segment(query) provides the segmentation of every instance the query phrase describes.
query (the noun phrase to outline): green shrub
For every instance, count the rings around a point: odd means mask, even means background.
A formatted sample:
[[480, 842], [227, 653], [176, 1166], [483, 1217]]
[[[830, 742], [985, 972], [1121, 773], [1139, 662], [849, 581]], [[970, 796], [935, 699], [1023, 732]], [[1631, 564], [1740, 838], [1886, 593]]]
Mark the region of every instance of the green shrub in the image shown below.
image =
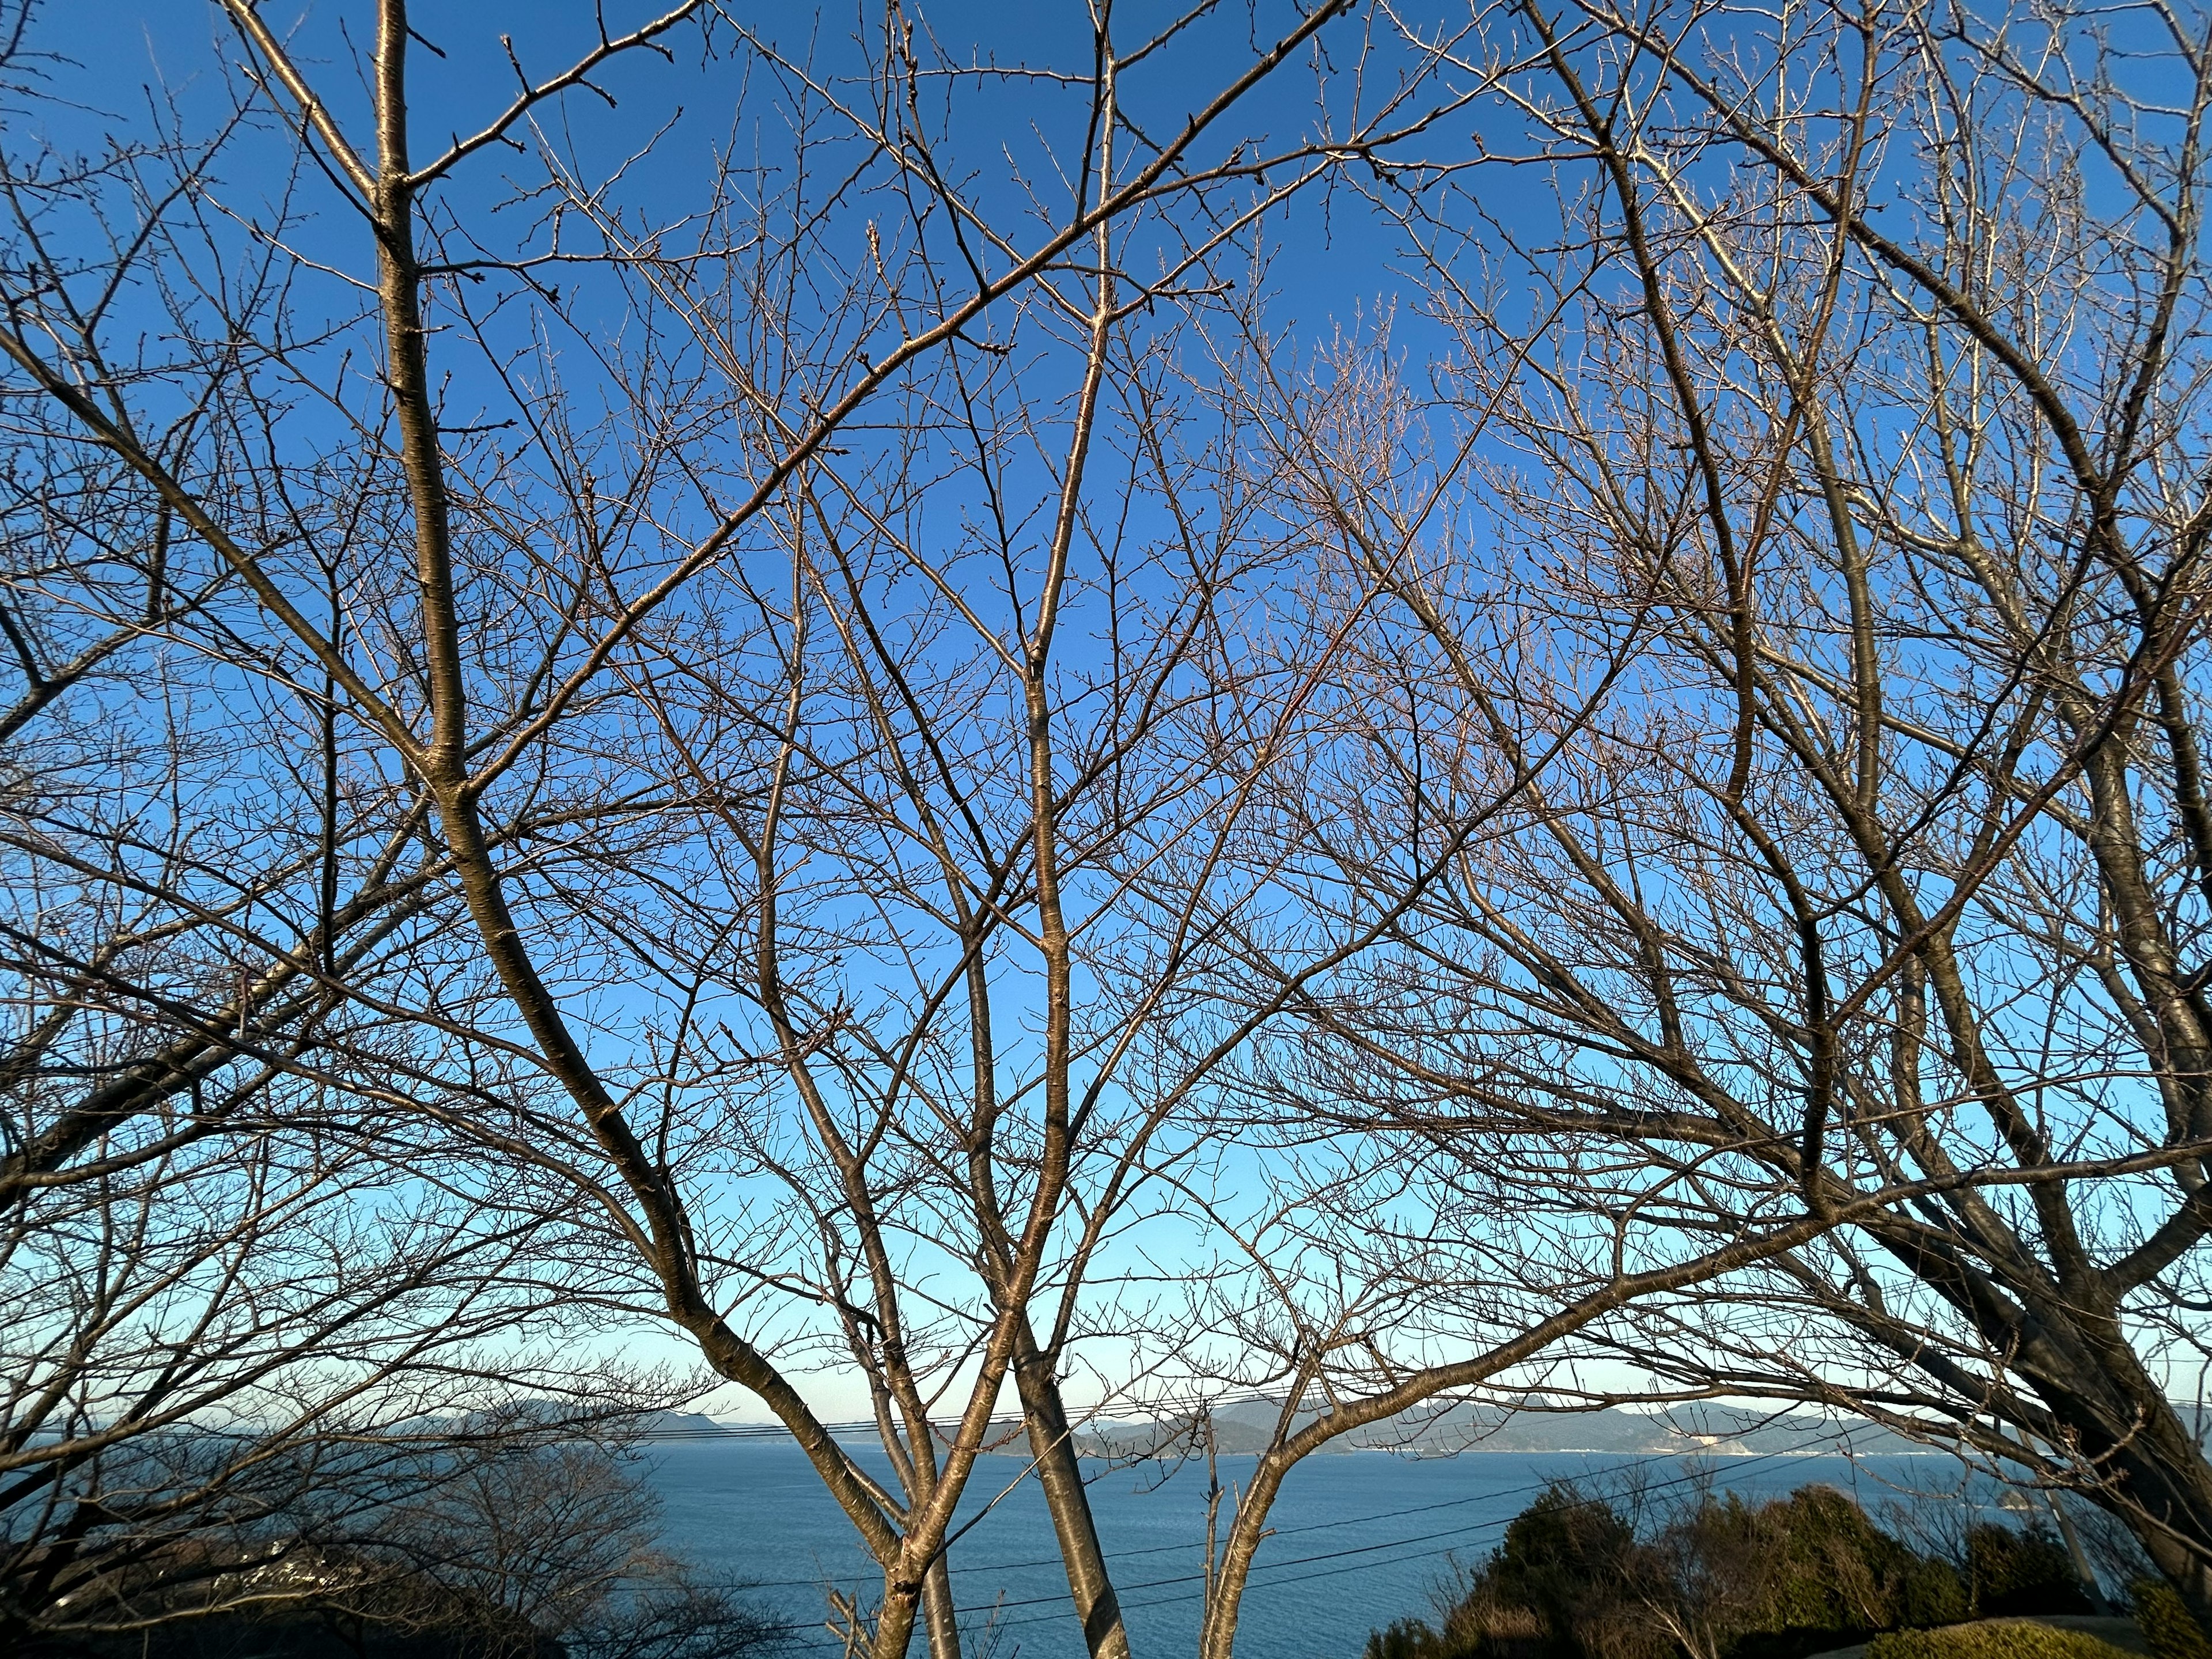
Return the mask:
[[1973, 1611], [1971, 1595], [1958, 1571], [1947, 1560], [1922, 1558], [1915, 1559], [1904, 1573], [1895, 1607], [1895, 1623], [1901, 1626], [1917, 1628], [1945, 1626], [1962, 1622], [1972, 1617]]
[[2138, 1624], [2148, 1644], [2157, 1659], [2212, 1659], [2212, 1640], [2209, 1640], [2179, 1595], [2164, 1582], [2142, 1579], [2130, 1586], [2130, 1595]]
[[[1851, 1497], [1828, 1486], [1806, 1486], [1784, 1498], [1754, 1504], [1731, 1492], [1675, 1510], [1646, 1535], [1610, 1504], [1564, 1483], [1551, 1487], [1508, 1525], [1498, 1549], [1468, 1580], [1462, 1597], [1432, 1625], [1407, 1619], [1371, 1635], [1365, 1659], [1680, 1659], [1677, 1632], [1694, 1632], [1696, 1646], [1727, 1659], [1795, 1659], [1854, 1644], [1877, 1632], [1951, 1626], [1970, 1619], [2088, 1611], [2069, 1556], [2049, 1534], [1989, 1524], [1970, 1529], [1959, 1563], [1923, 1554], [1880, 1528]], [[2160, 1659], [2212, 1659], [2212, 1642], [2160, 1653]], [[2062, 1659], [2037, 1652], [2016, 1659]]]
[[1855, 1500], [1830, 1486], [1801, 1487], [1781, 1504], [1769, 1506], [1770, 1524], [1781, 1547], [1768, 1629], [1860, 1632], [1899, 1625], [1919, 1559], [1905, 1546], [1878, 1529]]
[[[1466, 1648], [1451, 1642], [1445, 1651], [1479, 1653], [1486, 1659], [1669, 1659], [1674, 1645], [1654, 1625], [1640, 1591], [1648, 1570], [1632, 1527], [1610, 1506], [1565, 1482], [1550, 1487], [1507, 1527], [1500, 1546], [1468, 1599], [1446, 1621], [1448, 1632], [1472, 1625], [1474, 1639]], [[1527, 1637], [1510, 1636], [1498, 1627], [1501, 1617], [1532, 1632]]]
[[1608, 1504], [1588, 1498], [1571, 1484], [1557, 1482], [1510, 1523], [1487, 1575], [1493, 1594], [1499, 1600], [1534, 1609], [1557, 1630], [1566, 1627], [1592, 1586], [1617, 1581], [1635, 1542], [1632, 1528]]
[[1544, 1618], [1527, 1606], [1500, 1598], [1493, 1584], [1482, 1578], [1445, 1616], [1433, 1650], [1420, 1653], [1417, 1659], [1534, 1659], [1553, 1650], [1556, 1646]]
[[1923, 1631], [1900, 1631], [1876, 1636], [1869, 1645], [1867, 1659], [2128, 1659], [2123, 1650], [2084, 1633], [2025, 1622], [2006, 1620]]
[[1443, 1646], [1436, 1632], [1420, 1620], [1409, 1618], [1395, 1622], [1382, 1629], [1370, 1632], [1364, 1650], [1363, 1659], [1441, 1659]]
[[1966, 1537], [1966, 1573], [1975, 1613], [1981, 1618], [2055, 1613], [2080, 1613], [2092, 1611], [2069, 1556], [2055, 1536], [2039, 1526], [2021, 1531], [1999, 1524], [1984, 1523], [1972, 1527]]

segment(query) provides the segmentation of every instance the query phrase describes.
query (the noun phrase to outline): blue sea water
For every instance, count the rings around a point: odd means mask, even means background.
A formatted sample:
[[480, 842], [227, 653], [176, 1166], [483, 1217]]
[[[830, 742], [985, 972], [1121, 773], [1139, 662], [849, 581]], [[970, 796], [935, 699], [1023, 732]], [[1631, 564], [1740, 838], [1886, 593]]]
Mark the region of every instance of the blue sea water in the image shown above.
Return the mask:
[[[1852, 1491], [1869, 1509], [1959, 1491], [1960, 1466], [1947, 1458], [1783, 1456], [1662, 1460], [1601, 1455], [1484, 1453], [1413, 1459], [1370, 1451], [1310, 1459], [1285, 1484], [1243, 1607], [1237, 1646], [1244, 1659], [1358, 1659], [1369, 1631], [1397, 1618], [1426, 1613], [1458, 1561], [1478, 1561], [1495, 1545], [1505, 1522], [1554, 1480], [1618, 1480], [1633, 1468], [1654, 1503], [1689, 1496], [1699, 1480], [1753, 1496], [1775, 1496], [1816, 1481]], [[790, 1622], [804, 1646], [836, 1651], [823, 1627], [825, 1585], [872, 1597], [880, 1582], [801, 1453], [788, 1443], [708, 1442], [659, 1446], [650, 1453], [650, 1480], [663, 1500], [667, 1545], [715, 1582], [754, 1583], [750, 1597]], [[1042, 1497], [1018, 1457], [981, 1459], [962, 1513], [967, 1529], [953, 1549], [954, 1580], [968, 1659], [1082, 1659], [1084, 1650]], [[1094, 1514], [1113, 1565], [1136, 1659], [1186, 1659], [1196, 1650], [1206, 1485], [1204, 1466], [1118, 1468], [1089, 1464]], [[1223, 1486], [1242, 1484], [1252, 1466], [1249, 1457], [1219, 1460]]]

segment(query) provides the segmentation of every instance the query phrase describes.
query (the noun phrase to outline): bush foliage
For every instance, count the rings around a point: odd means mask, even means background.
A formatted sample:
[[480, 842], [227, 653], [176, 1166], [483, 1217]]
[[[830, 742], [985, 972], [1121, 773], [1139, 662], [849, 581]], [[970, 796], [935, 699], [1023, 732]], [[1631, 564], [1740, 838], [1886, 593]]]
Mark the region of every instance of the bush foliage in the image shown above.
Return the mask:
[[[1785, 1659], [1856, 1643], [1876, 1633], [1993, 1616], [2087, 1612], [2088, 1605], [2065, 1550], [2044, 1531], [1978, 1524], [1966, 1533], [1954, 1559], [1922, 1553], [1881, 1530], [1850, 1497], [1826, 1486], [1808, 1486], [1781, 1499], [1752, 1504], [1735, 1494], [1706, 1496], [1642, 1531], [1614, 1505], [1564, 1483], [1550, 1488], [1509, 1525], [1497, 1550], [1468, 1580], [1436, 1625], [1409, 1618], [1371, 1634], [1365, 1659]], [[2162, 1656], [2162, 1659], [2212, 1659], [2209, 1652]]]
[[2137, 1622], [2155, 1659], [2212, 1659], [2212, 1645], [2178, 1593], [2162, 1581], [2139, 1580], [2130, 1588]]
[[1934, 1630], [1905, 1630], [1879, 1635], [1869, 1644], [1867, 1659], [2130, 1659], [2124, 1650], [2086, 1633], [2023, 1622], [1995, 1622]]

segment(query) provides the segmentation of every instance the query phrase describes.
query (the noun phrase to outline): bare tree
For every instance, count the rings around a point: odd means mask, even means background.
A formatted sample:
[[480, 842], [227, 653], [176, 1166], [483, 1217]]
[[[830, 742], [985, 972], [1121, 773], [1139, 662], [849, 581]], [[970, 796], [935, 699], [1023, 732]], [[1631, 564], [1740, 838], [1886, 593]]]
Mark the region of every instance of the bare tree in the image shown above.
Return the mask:
[[[164, 1125], [105, 1138], [100, 1158], [11, 1204], [0, 1227], [0, 1291], [9, 1310], [0, 1352], [0, 1621], [10, 1641], [111, 1636], [314, 1601], [327, 1587], [312, 1564], [374, 1534], [393, 1509], [448, 1486], [462, 1465], [482, 1467], [555, 1437], [614, 1431], [637, 1410], [680, 1401], [696, 1382], [578, 1358], [589, 1319], [537, 1261], [549, 1228], [517, 1225], [509, 1206], [469, 1195], [466, 1167], [419, 1139], [405, 1170], [344, 1134], [313, 1127], [313, 1101], [278, 1099], [263, 1109], [291, 1123], [158, 1148]], [[539, 1402], [526, 1415], [486, 1416], [520, 1394]]]
[[[1404, 607], [1358, 670], [1366, 696], [1285, 818], [1310, 871], [1307, 914], [1336, 921], [1404, 905], [1388, 943], [1302, 1000], [1307, 1036], [1253, 1067], [1249, 1101], [1280, 1122], [1358, 1127], [1404, 1196], [1369, 1249], [1401, 1288], [1412, 1330], [1447, 1333], [1577, 1276], [1607, 1282], [1825, 1217], [1835, 1225], [1682, 1297], [1648, 1298], [1581, 1331], [1577, 1352], [1625, 1359], [1681, 1389], [1848, 1407], [2089, 1497], [2122, 1518], [2201, 1619], [2212, 1615], [2212, 1480], [2189, 1396], [2201, 1379], [2211, 1012], [2202, 969], [2212, 871], [2199, 736], [2205, 586], [2203, 141], [2212, 21], [2194, 9], [2112, 16], [2082, 9], [1528, 6], [1485, 12], [1480, 61], [1500, 99], [1487, 149], [1551, 183], [1511, 206], [1442, 161], [1395, 197], [1452, 350], [1411, 385], [1383, 353], [1351, 348], [1279, 395], [1283, 453], [1340, 534], [1344, 564], [1388, 580]], [[1480, 510], [1415, 543], [1419, 477], [1353, 465], [1391, 419], [1445, 433], [1426, 474], [1479, 477]]]
[[[265, 812], [204, 869], [198, 823], [157, 891], [187, 976], [214, 939], [240, 959], [237, 1003], [116, 976], [103, 955], [150, 926], [93, 909], [74, 939], [26, 927], [26, 1038], [110, 1029], [81, 1012], [96, 988], [132, 1037], [123, 1096], [63, 1090], [19, 1134], [20, 1180], [45, 1182], [130, 1115], [191, 1099], [184, 1134], [204, 1131], [203, 1072], [334, 1087], [349, 1123], [422, 1123], [494, 1154], [512, 1180], [503, 1199], [602, 1311], [669, 1325], [788, 1426], [884, 1571], [871, 1648], [903, 1653], [922, 1602], [940, 1656], [958, 1645], [944, 1564], [951, 1517], [1012, 1377], [1094, 1649], [1124, 1649], [1058, 1393], [1091, 1261], [1115, 1231], [1193, 1071], [1132, 1104], [1150, 1020], [1188, 952], [1116, 978], [1139, 890], [1098, 866], [1225, 830], [1267, 750], [1267, 710], [1220, 738], [1242, 760], [1203, 747], [1240, 560], [1234, 521], [1122, 529], [1097, 510], [1091, 471], [1104, 410], [1124, 420], [1129, 475], [1172, 495], [1176, 468], [1142, 331], [1212, 301], [1223, 259], [1293, 191], [1424, 124], [1404, 87], [1272, 144], [1255, 134], [1275, 82], [1332, 39], [1361, 49], [1344, 3], [1227, 27], [1205, 7], [1126, 42], [1103, 6], [1081, 19], [1063, 66], [964, 64], [901, 7], [806, 56], [697, 3], [605, 27], [550, 75], [537, 46], [379, 5], [368, 40], [234, 0], [229, 102], [210, 125], [157, 104], [136, 148], [96, 136], [15, 155], [4, 301], [9, 407], [40, 447], [19, 492], [27, 522], [75, 477], [66, 565], [24, 564], [27, 697], [113, 638], [164, 685], [177, 651], [204, 653], [204, 698], [83, 835], [134, 815], [166, 767], [225, 763], [291, 695], [316, 738], [289, 790], [176, 776], [175, 799]], [[868, 1373], [899, 1489], [880, 1486], [811, 1411], [792, 1374], [825, 1329]], [[665, 138], [671, 96], [630, 88], [691, 64], [736, 118], [726, 137]], [[1012, 166], [974, 174], [1021, 126], [998, 109], [1019, 88], [1042, 113]], [[434, 145], [414, 112], [428, 76], [444, 107], [483, 108]], [[96, 881], [135, 894], [137, 874], [111, 852]], [[485, 99], [483, 65], [516, 77], [513, 95]], [[945, 515], [981, 499], [973, 535]]]
[[[473, 1652], [536, 1651], [551, 1641], [583, 1659], [713, 1659], [779, 1644], [792, 1632], [723, 1586], [702, 1581], [694, 1565], [670, 1557], [661, 1545], [659, 1506], [644, 1480], [617, 1449], [584, 1440], [515, 1445], [511, 1413], [471, 1419], [487, 1432], [462, 1455], [447, 1452], [427, 1460], [439, 1478], [381, 1507], [339, 1562], [351, 1570], [352, 1582], [336, 1573], [319, 1611], [350, 1615], [367, 1628], [457, 1633]], [[625, 1425], [610, 1424], [609, 1440], [622, 1447]]]
[[[453, 1144], [392, 1110], [432, 1076], [422, 1030], [389, 1018], [391, 1006], [451, 977], [431, 949], [451, 866], [423, 842], [421, 791], [382, 773], [338, 718], [327, 681], [269, 657], [247, 591], [122, 459], [56, 434], [45, 400], [15, 390], [0, 408], [9, 446], [0, 512], [0, 624], [12, 671], [0, 720], [0, 983], [9, 1017], [0, 1048], [0, 1617], [13, 1638], [153, 1626], [270, 1601], [269, 1583], [242, 1588], [241, 1560], [275, 1574], [399, 1494], [439, 1435], [420, 1425], [530, 1390], [584, 1392], [586, 1422], [681, 1398], [686, 1385], [533, 1351], [579, 1328], [556, 1305], [574, 1287], [537, 1261], [546, 1229], [498, 1205]], [[155, 121], [72, 174], [63, 155], [26, 143], [5, 158], [10, 270], [80, 324], [79, 343], [96, 348], [102, 321], [134, 306], [128, 260], [89, 278], [50, 245], [57, 232], [174, 228], [144, 213], [208, 160]], [[249, 428], [216, 407], [239, 367], [235, 341], [173, 340], [182, 401], [151, 410], [150, 450], [174, 459], [198, 447], [210, 477], [256, 495]], [[313, 508], [276, 489], [258, 494], [272, 538], [303, 536], [316, 509], [373, 519], [356, 470], [329, 468]], [[6, 17], [1, 80], [27, 119], [55, 63], [38, 57], [27, 6]], [[234, 265], [191, 260], [192, 277], [249, 309], [280, 280], [265, 245]], [[347, 554], [337, 535], [306, 563], [334, 627]], [[117, 404], [160, 374], [143, 362], [102, 369]], [[430, 1097], [451, 1107], [472, 1085], [447, 1070]]]

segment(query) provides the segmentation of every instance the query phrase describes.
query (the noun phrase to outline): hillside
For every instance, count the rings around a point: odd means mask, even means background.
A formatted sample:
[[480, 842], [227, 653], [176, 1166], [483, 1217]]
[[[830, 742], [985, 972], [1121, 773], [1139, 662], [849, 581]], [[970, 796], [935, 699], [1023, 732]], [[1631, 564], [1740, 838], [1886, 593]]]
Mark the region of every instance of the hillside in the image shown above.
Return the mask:
[[[1721, 1455], [1837, 1453], [1913, 1455], [1928, 1449], [1888, 1431], [1861, 1424], [1846, 1428], [1812, 1412], [1763, 1413], [1712, 1404], [1671, 1407], [1659, 1411], [1529, 1409], [1514, 1412], [1459, 1403], [1443, 1410], [1412, 1414], [1347, 1434], [1332, 1444], [1331, 1450], [1389, 1449], [1413, 1455], [1445, 1455], [1463, 1452], [1655, 1454], [1702, 1452]], [[1176, 1455], [1193, 1443], [1194, 1419], [1143, 1422], [1099, 1422], [1078, 1433], [1085, 1455], [1129, 1457]], [[1212, 1411], [1214, 1444], [1224, 1454], [1254, 1453], [1266, 1448], [1280, 1411], [1279, 1402], [1254, 1398], [1226, 1403]], [[1316, 1414], [1300, 1413], [1301, 1423]]]

